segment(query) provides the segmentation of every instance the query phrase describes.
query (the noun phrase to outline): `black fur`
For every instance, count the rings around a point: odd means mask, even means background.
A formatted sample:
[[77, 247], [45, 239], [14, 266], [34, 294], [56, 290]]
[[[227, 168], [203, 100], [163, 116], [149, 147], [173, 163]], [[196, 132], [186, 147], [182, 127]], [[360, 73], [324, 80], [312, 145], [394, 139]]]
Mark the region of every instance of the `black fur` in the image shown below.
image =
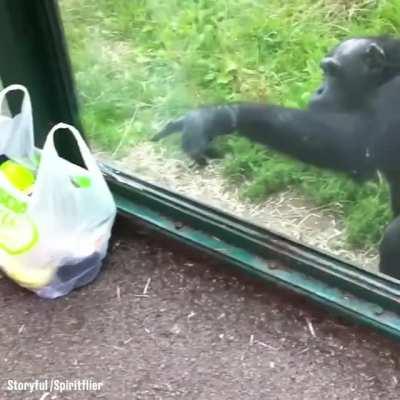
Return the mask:
[[383, 273], [391, 276], [397, 279], [400, 279], [400, 217], [397, 217], [392, 221], [386, 229], [382, 240], [379, 247], [380, 261], [379, 270]]

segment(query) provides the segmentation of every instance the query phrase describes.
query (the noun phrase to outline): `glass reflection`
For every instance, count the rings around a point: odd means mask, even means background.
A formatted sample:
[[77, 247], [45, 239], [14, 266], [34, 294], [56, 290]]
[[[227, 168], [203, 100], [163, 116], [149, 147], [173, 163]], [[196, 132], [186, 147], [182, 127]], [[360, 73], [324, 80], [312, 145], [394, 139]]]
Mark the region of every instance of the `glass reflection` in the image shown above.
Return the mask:
[[[160, 2], [153, 0], [61, 0], [60, 4], [82, 109], [83, 123], [98, 157], [124, 170], [222, 209], [373, 271], [378, 269], [378, 244], [386, 227], [393, 218], [386, 176], [370, 166], [371, 150], [360, 142], [375, 126], [375, 120], [368, 120], [371, 94], [388, 81], [381, 79], [381, 63], [388, 59], [388, 43], [345, 39], [388, 32], [396, 35], [395, 26], [400, 26], [400, 16], [391, 12], [396, 0], [388, 0], [384, 5], [356, 1], [351, 3], [305, 0], [294, 2], [252, 0], [180, 2], [173, 0]], [[313, 114], [286, 114], [280, 109], [253, 109], [249, 106], [236, 106], [237, 101], [279, 105], [293, 109], [311, 109]], [[152, 140], [169, 122], [181, 117], [185, 118], [174, 134], [157, 141]], [[201, 114], [198, 107], [211, 104], [230, 105]], [[199, 139], [194, 143], [182, 143], [182, 131]], [[338, 148], [350, 137], [354, 138], [345, 150]], [[217, 137], [210, 146], [208, 139], [217, 133], [230, 133]], [[199, 147], [207, 151], [206, 157], [197, 157]], [[337, 115], [328, 118], [325, 114], [327, 108]], [[366, 117], [352, 118], [361, 109]], [[353, 124], [362, 125], [354, 136]], [[266, 128], [255, 132], [254, 124]], [[291, 124], [281, 122], [292, 117]]]

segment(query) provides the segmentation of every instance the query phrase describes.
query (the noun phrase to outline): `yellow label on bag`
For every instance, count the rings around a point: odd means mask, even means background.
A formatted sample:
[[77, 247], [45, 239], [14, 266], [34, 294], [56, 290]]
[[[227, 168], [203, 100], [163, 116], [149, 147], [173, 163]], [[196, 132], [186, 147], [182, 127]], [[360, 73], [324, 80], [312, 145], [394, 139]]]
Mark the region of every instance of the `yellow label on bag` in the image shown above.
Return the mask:
[[27, 168], [22, 165], [8, 159], [7, 161], [0, 165], [0, 170], [14, 187], [21, 191], [25, 191], [29, 190], [33, 186], [35, 181], [35, 177], [33, 173]]
[[52, 280], [55, 274], [56, 269], [52, 267], [33, 268], [29, 266], [24, 266], [17, 263], [10, 265], [4, 269], [4, 271], [8, 277], [21, 286], [30, 289], [37, 289], [42, 288], [49, 284]]

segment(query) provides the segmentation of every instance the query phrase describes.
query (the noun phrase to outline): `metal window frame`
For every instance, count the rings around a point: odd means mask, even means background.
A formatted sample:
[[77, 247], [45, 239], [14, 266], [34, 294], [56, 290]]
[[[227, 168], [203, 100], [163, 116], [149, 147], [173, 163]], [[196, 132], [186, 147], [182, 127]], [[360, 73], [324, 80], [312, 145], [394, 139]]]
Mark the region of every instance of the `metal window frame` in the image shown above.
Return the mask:
[[[203, 250], [222, 259], [246, 272], [304, 295], [333, 310], [345, 315], [356, 321], [372, 326], [393, 337], [400, 338], [400, 287], [398, 282], [380, 274], [373, 274], [287, 238], [247, 222], [217, 209], [124, 173], [102, 164], [102, 169], [115, 198], [120, 213], [131, 217], [176, 239]], [[34, 106], [34, 120], [37, 133], [35, 140], [40, 147], [51, 126], [60, 121], [72, 123], [82, 131], [72, 75], [58, 7], [56, 0], [27, 1], [23, 0], [0, 0], [0, 41], [3, 58], [0, 62], [0, 74], [4, 84], [21, 83], [27, 86], [31, 93]], [[64, 156], [74, 162], [82, 163], [73, 140], [65, 139], [57, 145]]]

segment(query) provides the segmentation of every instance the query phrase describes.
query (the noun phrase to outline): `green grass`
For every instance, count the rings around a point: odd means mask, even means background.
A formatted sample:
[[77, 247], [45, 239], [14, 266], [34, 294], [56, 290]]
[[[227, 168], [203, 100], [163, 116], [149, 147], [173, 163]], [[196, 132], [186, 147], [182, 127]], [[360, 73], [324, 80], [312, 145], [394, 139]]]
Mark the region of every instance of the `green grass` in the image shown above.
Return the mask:
[[[282, 0], [200, 0], [194, 1], [164, 0], [60, 0], [62, 12], [80, 96], [85, 127], [90, 137], [97, 147], [113, 151], [123, 141], [117, 157], [130, 147], [154, 134], [162, 122], [200, 104], [241, 100], [254, 100], [300, 107], [304, 105], [321, 80], [319, 61], [329, 48], [341, 40], [350, 36], [389, 33], [399, 34], [400, 8], [397, 0], [301, 0], [290, 2]], [[345, 219], [348, 240], [352, 245], [360, 247], [376, 244], [390, 218], [387, 184], [378, 182], [359, 185], [342, 176], [310, 167], [278, 155], [238, 137], [230, 137], [219, 145], [227, 154], [223, 161], [226, 178], [235, 182], [246, 181], [242, 195], [255, 201], [265, 199], [269, 194], [294, 186], [317, 204], [337, 204]], [[173, 146], [176, 141], [172, 140], [168, 145]]]

